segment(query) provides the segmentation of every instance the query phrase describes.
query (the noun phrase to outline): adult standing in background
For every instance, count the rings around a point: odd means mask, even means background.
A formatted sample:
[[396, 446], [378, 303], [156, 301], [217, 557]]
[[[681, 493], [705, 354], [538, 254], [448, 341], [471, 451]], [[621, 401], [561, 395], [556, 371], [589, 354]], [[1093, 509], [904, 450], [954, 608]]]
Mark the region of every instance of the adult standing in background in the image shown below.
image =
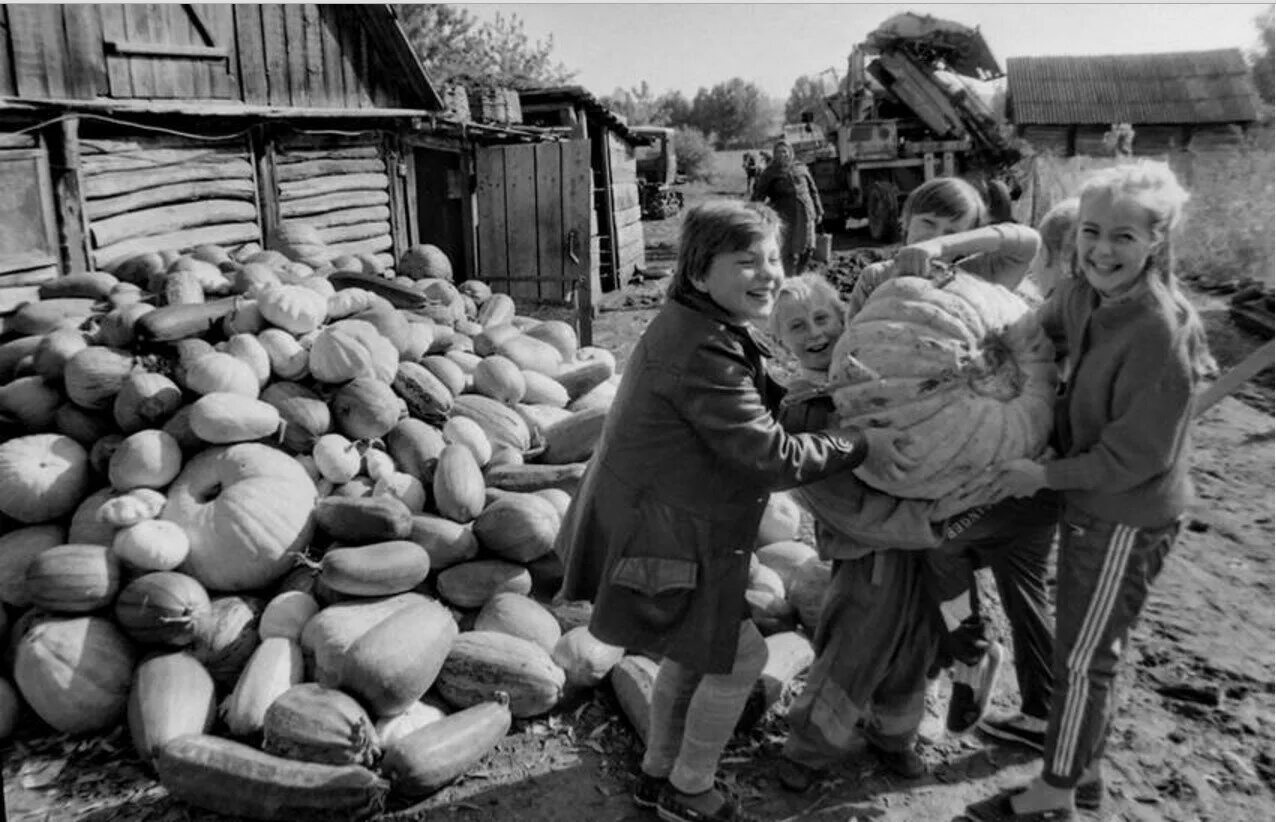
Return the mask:
[[755, 182], [760, 170], [756, 158], [752, 152], [745, 152], [742, 159], [743, 167], [746, 178], [746, 189], [745, 196], [748, 197], [752, 195]]
[[772, 162], [761, 172], [750, 199], [766, 202], [779, 214], [785, 225], [785, 235], [781, 250], [783, 263], [786, 276], [794, 276], [801, 273], [815, 248], [816, 228], [824, 217], [818, 191], [807, 167], [795, 161], [792, 146], [780, 139], [774, 146]]

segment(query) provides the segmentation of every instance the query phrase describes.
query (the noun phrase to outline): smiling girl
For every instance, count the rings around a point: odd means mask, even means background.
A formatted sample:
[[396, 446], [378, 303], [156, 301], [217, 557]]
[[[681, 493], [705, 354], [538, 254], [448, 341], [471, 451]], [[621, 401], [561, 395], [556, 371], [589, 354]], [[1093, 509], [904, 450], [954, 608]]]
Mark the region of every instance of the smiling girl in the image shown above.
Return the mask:
[[1214, 369], [1198, 315], [1176, 286], [1169, 238], [1188, 196], [1165, 164], [1144, 162], [1107, 169], [1088, 181], [1081, 189], [1076, 261], [1081, 276], [1063, 281], [1042, 309], [1043, 324], [1066, 348], [1071, 368], [1056, 405], [1055, 460], [1014, 460], [1002, 466], [994, 483], [1000, 493], [1026, 497], [1046, 488], [1062, 492], [1054, 666], [1056, 690], [1046, 732], [1042, 775], [1022, 792], [1003, 794], [969, 809], [979, 819], [1072, 820], [1075, 806], [1096, 807], [1104, 798], [1100, 764], [1108, 728], [1116, 668], [1130, 631], [1180, 529], [1180, 519], [1192, 494], [1188, 469], [1190, 412], [1197, 382]]
[[770, 379], [762, 362], [766, 353], [748, 327], [770, 317], [784, 275], [780, 259], [778, 216], [764, 204], [711, 200], [689, 211], [684, 219], [679, 257], [668, 301], [641, 337], [624, 371], [604, 432], [565, 518], [556, 547], [566, 569], [561, 598], [594, 600], [590, 631], [604, 642], [663, 658], [653, 688], [648, 743], [634, 800], [669, 822], [751, 819], [713, 785], [718, 761], [767, 658], [765, 642], [749, 617], [745, 598], [750, 556], [769, 492], [808, 483], [872, 460], [895, 472], [908, 467], [891, 431], [845, 429], [790, 436], [774, 416], [784, 390]]

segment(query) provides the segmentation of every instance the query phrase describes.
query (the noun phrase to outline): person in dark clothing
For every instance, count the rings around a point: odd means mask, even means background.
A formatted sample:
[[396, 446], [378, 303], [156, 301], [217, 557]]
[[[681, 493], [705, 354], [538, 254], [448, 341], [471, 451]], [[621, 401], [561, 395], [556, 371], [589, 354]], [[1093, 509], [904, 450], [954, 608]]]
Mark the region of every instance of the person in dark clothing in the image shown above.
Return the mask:
[[823, 210], [818, 191], [809, 171], [805, 165], [795, 161], [792, 147], [782, 140], [775, 144], [772, 162], [761, 172], [751, 195], [752, 200], [766, 202], [776, 210], [785, 224], [786, 234], [782, 250], [785, 276], [793, 276], [803, 271], [815, 248], [816, 230], [823, 219]]

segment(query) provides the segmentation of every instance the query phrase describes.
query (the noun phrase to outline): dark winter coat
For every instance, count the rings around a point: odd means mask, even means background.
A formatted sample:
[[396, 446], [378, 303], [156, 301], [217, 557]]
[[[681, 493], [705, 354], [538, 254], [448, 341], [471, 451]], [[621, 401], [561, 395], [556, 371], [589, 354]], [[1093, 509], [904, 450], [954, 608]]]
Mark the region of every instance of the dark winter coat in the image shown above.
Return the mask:
[[731, 670], [740, 623], [748, 615], [745, 600], [749, 562], [768, 494], [856, 466], [866, 457], [866, 440], [857, 432], [787, 435], [773, 416], [783, 392], [768, 376], [763, 365], [764, 350], [746, 328], [732, 323], [724, 312], [703, 295], [673, 296], [640, 339], [624, 372], [600, 442], [564, 520], [556, 548], [565, 568], [562, 598], [595, 601], [590, 631], [605, 643], [662, 655], [704, 673], [725, 673]]

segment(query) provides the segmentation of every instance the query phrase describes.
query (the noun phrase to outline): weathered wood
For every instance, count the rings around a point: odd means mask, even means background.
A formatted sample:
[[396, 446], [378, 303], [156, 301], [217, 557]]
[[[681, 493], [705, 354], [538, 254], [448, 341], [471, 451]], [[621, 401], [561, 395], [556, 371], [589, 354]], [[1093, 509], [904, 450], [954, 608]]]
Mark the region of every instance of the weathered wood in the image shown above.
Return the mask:
[[477, 212], [478, 267], [484, 280], [498, 281], [510, 274], [506, 248], [505, 225], [506, 227], [504, 148], [499, 146], [476, 148]]
[[261, 20], [261, 4], [237, 4], [233, 7], [236, 50], [239, 63], [238, 75], [241, 98], [247, 103], [256, 104], [264, 104], [269, 102], [264, 59], [264, 47]]
[[[510, 263], [510, 274], [536, 274], [535, 267], [538, 261], [536, 207], [535, 144], [506, 146], [505, 176], [507, 221], [507, 252]], [[515, 300], [534, 300], [538, 297], [536, 283], [525, 282], [512, 282], [509, 293]]]
[[149, 148], [140, 148], [133, 152], [113, 154], [82, 154], [83, 169], [88, 175], [122, 171], [147, 170], [198, 163], [211, 163], [247, 159], [249, 153], [243, 144], [232, 146], [222, 144], [195, 148], [167, 149], [155, 147]]
[[288, 220], [284, 223], [305, 223], [318, 228], [324, 228], [368, 222], [391, 222], [391, 211], [389, 207], [381, 205], [358, 208], [353, 208], [319, 212], [306, 216], [305, 219]]
[[79, 117], [71, 116], [61, 122], [55, 137], [51, 142], [51, 162], [55, 199], [61, 213], [58, 223], [59, 257], [64, 270], [69, 273], [76, 273], [88, 270], [88, 264], [81, 190], [81, 170], [79, 144]]
[[11, 61], [12, 49], [11, 40], [11, 30], [10, 18], [8, 9], [10, 4], [0, 4], [0, 25], [5, 33], [5, 38], [0, 41], [4, 48], [0, 52], [0, 90], [5, 96], [14, 97], [19, 95]]
[[123, 260], [141, 253], [152, 251], [172, 250], [181, 252], [202, 244], [226, 245], [261, 241], [260, 229], [256, 222], [207, 226], [168, 234], [131, 239], [93, 251], [95, 267], [100, 270], [109, 270]]
[[238, 200], [201, 199], [195, 202], [178, 204], [131, 212], [91, 223], [91, 233], [96, 247], [105, 247], [129, 238], [173, 233], [183, 230], [213, 224], [254, 221], [258, 218], [255, 204]]
[[252, 167], [246, 160], [236, 160], [220, 163], [195, 163], [188, 165], [144, 171], [119, 172], [89, 176], [85, 184], [85, 192], [88, 197], [108, 197], [160, 186], [199, 180], [219, 180], [252, 178]]
[[382, 174], [365, 173], [328, 176], [279, 184], [279, 197], [284, 200], [308, 197], [340, 191], [353, 191], [369, 189], [385, 190], [389, 182], [388, 175]]
[[58, 270], [55, 261], [51, 260], [47, 255], [43, 255], [44, 262], [21, 271], [0, 275], [0, 286], [5, 288], [22, 286], [37, 285], [58, 278]]
[[316, 104], [331, 106], [343, 106], [345, 100], [342, 50], [339, 35], [340, 28], [339, 7], [334, 4], [319, 4], [318, 9], [320, 14], [323, 67], [323, 99]]
[[[148, 59], [136, 59], [125, 55], [132, 87], [132, 96], [142, 98], [171, 97], [171, 94], [160, 93], [159, 82], [168, 83], [168, 72], [156, 73], [154, 62]], [[155, 39], [155, 33], [152, 29], [152, 19], [153, 9], [146, 4], [126, 3], [122, 5], [124, 12], [124, 38], [141, 40], [145, 41]]]
[[170, 43], [157, 43], [107, 39], [105, 43], [108, 53], [132, 57], [170, 57], [191, 60], [204, 60], [223, 61], [228, 58], [228, 51], [225, 47]]
[[99, 220], [128, 212], [170, 203], [176, 203], [202, 199], [233, 199], [252, 202], [255, 198], [255, 187], [250, 178], [191, 182], [152, 188], [113, 197], [86, 200], [86, 214], [89, 220]]
[[378, 221], [345, 225], [331, 226], [319, 229], [319, 233], [326, 244], [333, 245], [369, 239], [383, 235], [391, 237], [391, 224], [387, 221]]
[[67, 62], [67, 89], [69, 98], [91, 99], [108, 93], [105, 59], [102, 54], [100, 45], [103, 39], [101, 19], [97, 5], [86, 3], [68, 3], [61, 6], [64, 17], [67, 42], [66, 58]]
[[379, 158], [348, 160], [343, 159], [319, 160], [281, 164], [276, 170], [276, 177], [279, 182], [291, 182], [338, 174], [383, 173], [387, 170], [387, 163]]
[[204, 138], [188, 137], [166, 134], [162, 136], [148, 136], [113, 138], [94, 137], [81, 139], [82, 151], [86, 156], [92, 155], [137, 153], [171, 149], [206, 149], [219, 145]]
[[[113, 98], [122, 99], [132, 97], [132, 83], [129, 68], [129, 61], [126, 57], [114, 55], [103, 55], [106, 62], [108, 89], [109, 93]], [[102, 37], [107, 38], [122, 38], [126, 36], [123, 5], [111, 3], [98, 6], [102, 28]]]
[[37, 142], [33, 134], [28, 133], [24, 134], [0, 134], [0, 148], [7, 149], [28, 149], [36, 147]]
[[313, 196], [286, 200], [280, 203], [280, 214], [282, 219], [294, 219], [322, 213], [336, 209], [384, 205], [389, 202], [389, 193], [384, 190], [363, 190]]
[[25, 3], [21, 4], [5, 4], [8, 10], [9, 34], [8, 40], [12, 53], [13, 68], [18, 94], [22, 97], [51, 97], [55, 89], [50, 86], [43, 49], [43, 39], [40, 35], [40, 30], [44, 23], [44, 18], [51, 7], [55, 12], [57, 7]]
[[612, 186], [611, 193], [613, 208], [618, 212], [623, 212], [640, 207], [640, 200], [637, 183], [620, 183]]
[[283, 4], [261, 4], [261, 15], [268, 99], [271, 105], [291, 106], [288, 76], [287, 45], [284, 16], [285, 10]]
[[259, 221], [264, 236], [269, 237], [273, 235], [282, 218], [280, 212], [280, 200], [275, 179], [275, 149], [277, 141], [272, 134], [263, 129], [256, 129], [251, 136], [254, 160], [253, 169], [256, 200], [259, 206]]
[[362, 28], [358, 26], [349, 7], [339, 6], [342, 25], [339, 33], [343, 51], [342, 68], [345, 93], [343, 106], [351, 108], [359, 108], [367, 94], [363, 79], [360, 75], [361, 51], [361, 38]]
[[564, 249], [563, 204], [561, 155], [557, 143], [540, 143], [535, 146], [536, 174], [535, 184], [536, 202], [535, 210], [538, 241], [537, 274], [542, 279], [537, 288], [537, 299], [542, 300], [548, 299], [563, 300], [572, 290], [563, 282], [566, 257]]
[[[591, 262], [598, 257], [598, 250], [588, 239], [589, 229], [591, 178], [588, 141], [575, 140], [559, 143], [562, 158], [563, 180], [563, 221], [564, 229], [575, 234], [574, 248], [568, 248], [569, 256], [564, 272], [565, 276], [576, 274], [579, 283], [574, 292], [577, 308], [577, 329], [582, 345], [592, 345], [592, 324], [595, 314], [595, 299], [601, 296], [600, 280]], [[570, 256], [575, 250], [575, 260]]]
[[[203, 20], [208, 31], [212, 37], [212, 43], [229, 47], [235, 47], [235, 17], [233, 7], [228, 4], [187, 4], [193, 16]], [[206, 67], [209, 77], [211, 97], [221, 99], [236, 98], [236, 77], [235, 64], [229, 60], [223, 65], [210, 65]]]
[[618, 228], [618, 232], [623, 229], [628, 228], [641, 223], [641, 209], [637, 207], [633, 207], [622, 211], [618, 210], [616, 216], [616, 221]]
[[365, 240], [335, 244], [329, 244], [329, 249], [339, 254], [351, 254], [355, 255], [365, 253], [375, 254], [388, 251], [392, 245], [391, 237], [386, 234], [381, 236]]
[[335, 147], [324, 149], [299, 149], [291, 145], [277, 146], [277, 163], [282, 164], [304, 163], [323, 160], [342, 160], [347, 161], [379, 158], [382, 149], [375, 145], [340, 147]]
[[302, 4], [282, 4], [287, 47], [287, 57], [289, 92], [291, 104], [297, 106], [310, 106], [310, 96], [306, 73], [307, 59]]
[[383, 146], [385, 167], [390, 177], [389, 193], [391, 198], [390, 203], [393, 247], [396, 252], [400, 254], [408, 248], [406, 193], [407, 184], [411, 178], [406, 176], [406, 167], [401, 158], [397, 141], [391, 136], [387, 136]]

